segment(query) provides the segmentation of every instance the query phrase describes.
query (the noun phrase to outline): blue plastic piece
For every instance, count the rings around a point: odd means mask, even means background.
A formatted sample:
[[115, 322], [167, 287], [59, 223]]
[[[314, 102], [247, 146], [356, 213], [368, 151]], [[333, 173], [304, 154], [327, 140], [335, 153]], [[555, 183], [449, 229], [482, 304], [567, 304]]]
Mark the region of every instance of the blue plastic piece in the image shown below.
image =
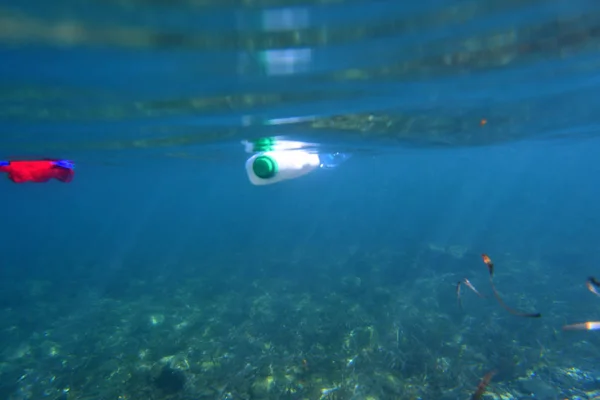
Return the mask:
[[335, 168], [341, 164], [348, 159], [351, 155], [346, 153], [342, 153], [336, 152], [337, 153], [320, 154], [319, 157], [321, 163], [320, 167], [324, 169], [331, 169]]
[[0, 161], [0, 167], [2, 166], [6, 166], [10, 165], [10, 162], [8, 161]]
[[53, 164], [59, 167], [67, 169], [73, 169], [75, 168], [74, 163], [70, 162], [72, 161], [64, 160], [56, 160], [58, 161], [54, 161]]

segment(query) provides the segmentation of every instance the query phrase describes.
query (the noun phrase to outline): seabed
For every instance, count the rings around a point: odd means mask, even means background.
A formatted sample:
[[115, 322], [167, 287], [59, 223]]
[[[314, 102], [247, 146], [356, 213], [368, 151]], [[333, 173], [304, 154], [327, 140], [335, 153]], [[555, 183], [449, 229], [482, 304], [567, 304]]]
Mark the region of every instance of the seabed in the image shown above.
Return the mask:
[[[591, 332], [568, 335], [560, 331], [570, 306], [552, 299], [541, 263], [496, 254], [495, 258], [503, 261], [494, 278], [506, 301], [521, 309], [553, 308], [540, 319], [519, 318], [505, 312], [490, 295], [486, 270], [470, 249], [455, 245], [424, 244], [418, 256], [389, 252], [362, 254], [354, 248], [345, 259], [334, 263], [308, 259], [294, 259], [293, 268], [302, 268], [304, 278], [262, 275], [248, 276], [251, 261], [224, 274], [204, 274], [192, 264], [178, 276], [154, 275], [146, 279], [136, 279], [102, 291], [77, 289], [78, 297], [62, 301], [59, 282], [28, 282], [27, 295], [34, 300], [24, 309], [17, 306], [2, 309], [2, 350], [0, 398], [11, 400], [37, 399], [68, 400], [154, 400], [247, 399], [366, 400], [469, 399], [483, 376], [492, 369], [498, 370], [482, 399], [600, 399], [600, 384], [597, 371], [599, 350]], [[473, 265], [469, 278], [487, 298], [482, 299], [463, 289], [461, 309], [457, 306], [454, 284], [464, 278], [465, 265]], [[290, 261], [274, 257], [262, 260], [265, 272], [273, 265], [290, 265]], [[460, 274], [452, 273], [452, 265], [462, 265]], [[521, 279], [525, 273], [539, 279]], [[516, 273], [522, 283], [516, 285]]]

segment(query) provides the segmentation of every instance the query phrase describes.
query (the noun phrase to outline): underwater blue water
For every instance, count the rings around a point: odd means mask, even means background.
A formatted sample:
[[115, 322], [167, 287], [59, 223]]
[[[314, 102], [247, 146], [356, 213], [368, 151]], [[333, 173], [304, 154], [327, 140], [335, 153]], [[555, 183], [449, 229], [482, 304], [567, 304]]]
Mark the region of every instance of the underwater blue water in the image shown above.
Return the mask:
[[6, 239], [1, 242], [5, 275], [37, 274], [51, 276], [74, 263], [90, 272], [114, 264], [124, 269], [128, 258], [133, 256], [141, 264], [170, 264], [189, 258], [227, 257], [230, 251], [248, 253], [248, 269], [262, 250], [284, 249], [285, 254], [297, 251], [327, 251], [331, 257], [338, 251], [344, 253], [351, 244], [366, 248], [410, 246], [419, 241], [462, 243], [491, 252], [510, 251], [534, 258], [575, 253], [579, 258], [562, 260], [552, 268], [576, 270], [578, 275], [585, 276], [594, 272], [593, 257], [598, 235], [597, 213], [599, 189], [595, 182], [600, 171], [597, 162], [598, 144], [595, 140], [560, 146], [533, 142], [487, 148], [425, 151], [413, 150], [397, 155], [355, 157], [334, 170], [321, 170], [301, 179], [267, 187], [254, 187], [248, 183], [241, 154], [238, 162], [171, 160], [143, 161], [140, 165], [130, 164], [110, 166], [79, 163], [72, 184], [16, 185], [9, 181], [4, 182], [2, 218]]
[[[76, 298], [59, 312], [62, 317], [84, 313], [89, 305], [88, 292], [125, 292], [130, 282], [168, 276], [167, 284], [157, 280], [141, 292], [152, 297], [154, 290], [171, 293], [191, 278], [236, 271], [251, 280], [274, 276], [315, 283], [324, 269], [367, 277], [381, 253], [389, 283], [406, 283], [404, 261], [392, 254], [401, 253], [417, 262], [431, 245], [465, 247], [465, 257], [428, 261], [419, 267], [423, 275], [448, 285], [448, 293], [437, 293], [443, 304], [455, 304], [453, 282], [465, 275], [484, 288], [488, 277], [479, 255], [486, 252], [496, 259], [498, 279], [516, 306], [519, 292], [535, 300], [536, 307], [558, 332], [563, 324], [595, 320], [594, 296], [585, 289], [585, 278], [598, 273], [597, 257], [600, 234], [599, 91], [598, 4], [588, 1], [520, 2], [488, 2], [489, 11], [474, 2], [427, 1], [412, 5], [388, 1], [353, 2], [287, 7], [237, 7], [232, 2], [205, 8], [186, 2], [176, 5], [132, 3], [22, 3], [12, 1], [1, 6], [15, 22], [0, 31], [0, 159], [63, 158], [76, 162], [75, 178], [72, 183], [17, 184], [0, 178], [0, 305], [25, 313], [38, 302], [25, 288], [30, 281], [51, 281], [53, 294], [43, 299], [52, 309], [52, 298]], [[251, 186], [243, 166], [248, 157], [241, 140], [277, 136], [319, 144], [322, 151], [343, 151], [353, 156], [335, 169], [319, 170], [298, 179], [267, 186]], [[329, 44], [289, 46], [287, 55], [267, 53], [280, 47], [253, 51], [236, 46], [251, 32], [372, 27], [389, 20], [405, 21], [454, 7], [473, 10], [475, 17], [413, 26], [400, 31]], [[467, 49], [457, 40], [492, 32], [580, 18], [579, 31], [563, 35], [549, 28], [543, 43], [532, 55], [507, 53], [507, 63], [438, 65], [443, 55]], [[322, 117], [389, 113], [415, 117], [415, 121], [390, 129], [315, 129], [306, 122]], [[262, 104], [202, 107], [204, 99], [250, 95], [294, 97], [294, 101], [267, 101]], [[579, 332], [556, 342], [557, 355], [584, 341], [596, 351], [600, 343], [593, 332]], [[404, 62], [424, 62], [398, 75], [375, 74], [377, 68]], [[63, 20], [83, 29], [68, 39], [50, 28]], [[343, 80], [332, 73], [362, 69], [373, 72], [373, 78]], [[228, 48], [202, 44], [200, 36], [237, 38]], [[20, 339], [49, 328], [50, 321], [28, 321]], [[153, 31], [172, 34], [172, 41], [148, 46]], [[502, 260], [516, 259], [524, 265], [502, 276]], [[491, 41], [472, 57], [494, 59]], [[231, 292], [226, 277], [219, 280], [215, 293]], [[476, 312], [483, 317], [498, 305], [490, 303]], [[294, 63], [266, 60], [270, 57], [293, 57]], [[523, 46], [535, 39], [514, 34]], [[285, 118], [300, 118], [302, 122], [278, 123]], [[123, 27], [141, 32], [118, 35]], [[535, 323], [527, 322], [527, 332], [536, 332]], [[20, 325], [12, 321], [0, 330]], [[507, 326], [523, 327], [510, 319]]]

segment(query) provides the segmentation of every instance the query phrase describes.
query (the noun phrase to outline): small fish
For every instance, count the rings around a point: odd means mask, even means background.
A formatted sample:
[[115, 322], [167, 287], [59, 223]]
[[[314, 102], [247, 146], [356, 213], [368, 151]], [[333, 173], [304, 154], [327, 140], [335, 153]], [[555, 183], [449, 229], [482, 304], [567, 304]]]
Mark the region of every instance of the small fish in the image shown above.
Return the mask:
[[457, 302], [460, 309], [462, 310], [461, 292], [461, 285], [462, 281], [459, 281], [456, 286], [456, 290]]
[[491, 370], [493, 371], [488, 372], [482, 379], [478, 385], [476, 390], [471, 397], [471, 400], [480, 400], [492, 378], [497, 372], [496, 370]]
[[466, 286], [470, 288], [473, 292], [477, 294], [479, 297], [484, 298], [485, 296], [480, 293], [471, 283], [466, 277], [463, 281]]
[[600, 291], [599, 293], [600, 286], [600, 282], [593, 277], [588, 277], [587, 282], [586, 280], [586, 285], [589, 291], [596, 295], [596, 296], [600, 296]]
[[483, 262], [487, 265], [489, 272], [490, 276], [493, 276], [494, 269], [494, 265], [492, 261], [488, 255], [484, 254], [481, 255]]
[[39, 183], [47, 182], [51, 179], [55, 179], [66, 183], [72, 181], [74, 174], [74, 165], [71, 161], [54, 159], [43, 159], [40, 160], [0, 161], [0, 172], [6, 172], [9, 179], [16, 183], [34, 182]]
[[592, 321], [588, 321], [588, 322], [566, 325], [561, 328], [564, 330], [600, 330], [600, 322]]
[[504, 303], [497, 290], [494, 284], [493, 279], [493, 269], [494, 265], [491, 260], [490, 257], [485, 254], [482, 254], [482, 258], [484, 262], [488, 267], [490, 275], [489, 277], [491, 286], [495, 297], [500, 305], [509, 312], [514, 315], [522, 317], [533, 318], [541, 318], [541, 313], [536, 312], [534, 313], [523, 313], [519, 311], [513, 309]]

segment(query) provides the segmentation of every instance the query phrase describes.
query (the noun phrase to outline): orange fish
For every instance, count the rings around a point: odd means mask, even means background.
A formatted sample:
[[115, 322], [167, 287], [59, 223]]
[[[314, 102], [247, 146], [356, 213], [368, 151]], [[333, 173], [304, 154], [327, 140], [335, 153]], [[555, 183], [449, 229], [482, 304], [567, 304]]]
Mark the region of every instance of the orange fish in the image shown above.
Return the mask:
[[488, 255], [484, 254], [481, 255], [483, 261], [487, 266], [491, 277], [492, 275], [493, 277], [494, 265], [492, 261]]
[[540, 318], [541, 314], [536, 312], [534, 313], [523, 313], [519, 311], [513, 309], [506, 305], [500, 296], [494, 284], [493, 279], [493, 269], [494, 265], [489, 256], [485, 254], [481, 254], [482, 258], [485, 264], [488, 266], [490, 283], [493, 293], [499, 304], [509, 312], [514, 315], [522, 317], [535, 318]]
[[480, 382], [475, 392], [471, 397], [471, 400], [480, 400], [485, 391], [488, 385], [492, 378], [497, 372], [496, 370], [492, 370], [485, 375]]

